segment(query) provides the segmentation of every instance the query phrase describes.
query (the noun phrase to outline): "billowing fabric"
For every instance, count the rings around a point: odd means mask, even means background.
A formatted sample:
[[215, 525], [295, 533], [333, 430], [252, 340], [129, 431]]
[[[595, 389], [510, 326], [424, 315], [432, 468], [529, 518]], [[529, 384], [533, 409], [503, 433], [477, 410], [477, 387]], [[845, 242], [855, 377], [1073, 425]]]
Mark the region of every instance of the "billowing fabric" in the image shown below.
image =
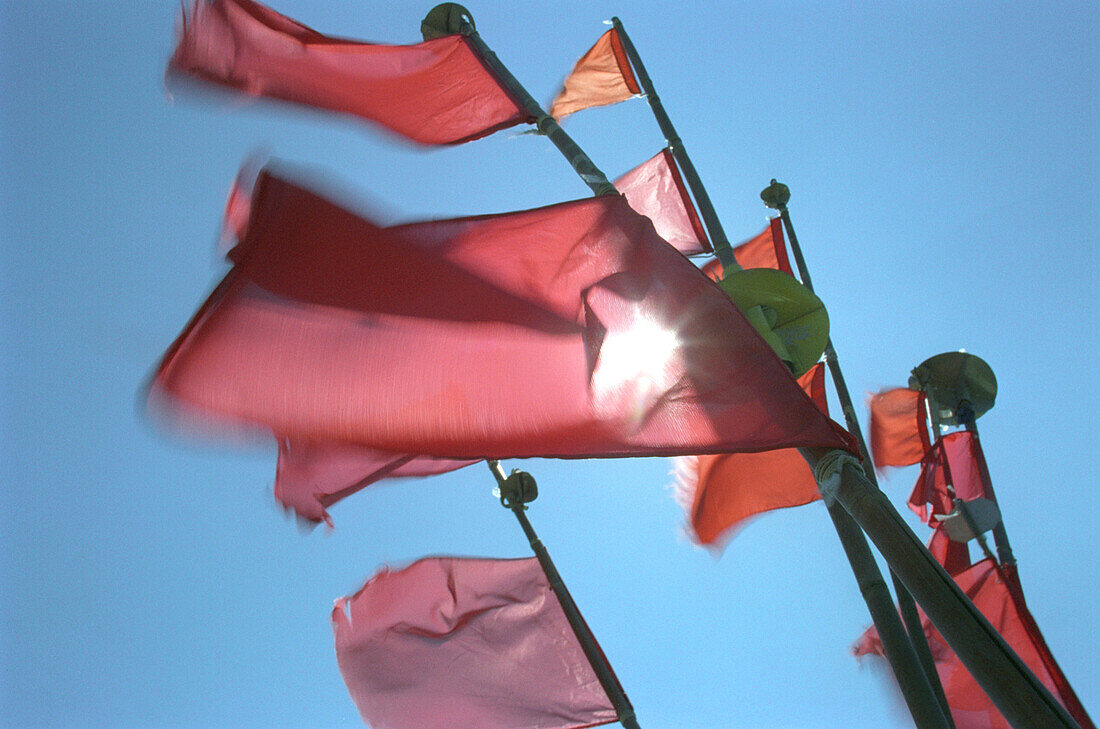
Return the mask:
[[907, 466], [920, 462], [931, 445], [927, 429], [923, 393], [905, 388], [895, 388], [872, 395], [869, 402], [870, 408], [871, 451], [875, 466], [879, 468], [890, 466]]
[[977, 498], [995, 499], [991, 486], [982, 478], [985, 472], [984, 455], [975, 435], [966, 431], [958, 431], [944, 436], [929, 449], [921, 460], [921, 470], [908, 502], [909, 508], [927, 523], [933, 524], [935, 515], [943, 516], [949, 514], [953, 507], [953, 499], [947, 488], [949, 474], [951, 483], [958, 498], [964, 501], [970, 501]]
[[388, 453], [349, 443], [280, 438], [278, 445], [278, 458], [274, 491], [275, 498], [286, 508], [294, 511], [296, 515], [309, 521], [333, 524], [326, 508], [382, 479], [430, 476], [459, 469], [477, 461], [444, 459], [413, 455]]
[[[701, 544], [719, 544], [728, 541], [744, 524], [747, 519], [763, 512], [805, 504], [821, 498], [812, 471], [797, 449], [780, 449], [758, 453], [743, 453], [679, 457], [675, 461], [677, 495], [689, 512], [689, 526], [692, 537]], [[800, 378], [799, 382], [823, 413], [828, 413], [824, 381], [824, 363], [819, 363]]]
[[568, 115], [587, 108], [618, 103], [642, 92], [635, 77], [617, 31], [612, 29], [601, 36], [594, 46], [578, 61], [570, 74], [564, 81], [562, 89], [551, 104], [550, 115], [559, 120]]
[[712, 250], [711, 246], [671, 153], [665, 148], [654, 157], [625, 174], [614, 182], [615, 186], [626, 198], [632, 209], [651, 219], [659, 236], [687, 256]]
[[[733, 250], [735, 259], [742, 268], [771, 268], [793, 275], [786, 250], [786, 246], [781, 218], [773, 218], [762, 232], [752, 238], [737, 245]], [[722, 264], [716, 259], [704, 265], [703, 270], [712, 280], [720, 281], [724, 274]]]
[[183, 23], [183, 31], [169, 65], [169, 72], [181, 73], [226, 86], [250, 96], [266, 97], [352, 115], [371, 121], [410, 140], [427, 145], [453, 144], [471, 140], [529, 120], [530, 115], [502, 88], [464, 37], [456, 34], [413, 45], [381, 45], [327, 37], [252, 0], [195, 0]]
[[368, 581], [354, 596], [337, 600], [332, 615], [338, 666], [363, 720], [374, 729], [568, 729], [610, 723], [618, 717], [575, 637], [535, 558], [507, 560], [444, 557], [423, 559], [400, 571], [383, 570]]
[[[1066, 708], [1084, 729], [1096, 729], [1050, 652], [1038, 628], [1026, 607], [1015, 571], [1010, 568], [999, 570], [992, 560], [986, 559], [954, 575], [959, 586], [1036, 676]], [[924, 627], [956, 729], [1012, 729], [928, 619], [922, 616]], [[872, 654], [883, 655], [881, 641], [872, 627], [855, 645], [854, 652], [857, 656]]]
[[808, 445], [854, 449], [849, 435], [820, 412], [723, 292], [656, 234], [650, 221], [634, 212], [620, 196], [603, 196], [522, 212], [382, 228], [285, 179], [265, 171], [257, 183], [245, 240], [229, 253], [234, 266], [164, 357], [152, 385], [152, 401], [228, 424], [259, 426], [287, 439], [350, 443], [385, 452], [464, 460], [517, 457], [605, 457], [765, 450]]

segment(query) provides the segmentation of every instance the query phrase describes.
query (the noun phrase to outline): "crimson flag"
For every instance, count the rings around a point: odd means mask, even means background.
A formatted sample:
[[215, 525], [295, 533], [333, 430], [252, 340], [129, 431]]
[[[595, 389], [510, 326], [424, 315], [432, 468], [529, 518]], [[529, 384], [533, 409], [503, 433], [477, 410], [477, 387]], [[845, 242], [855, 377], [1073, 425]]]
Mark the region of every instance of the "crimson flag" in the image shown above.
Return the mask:
[[[821, 498], [813, 472], [798, 450], [789, 448], [756, 453], [738, 453], [680, 457], [675, 460], [678, 496], [688, 510], [690, 530], [694, 539], [703, 544], [715, 544], [729, 539], [751, 517], [766, 511], [802, 505]], [[818, 363], [800, 378], [799, 382], [824, 414], [828, 412], [825, 392], [823, 363]]]
[[603, 457], [767, 450], [780, 447], [817, 446], [853, 449], [850, 436], [820, 412], [723, 292], [656, 235], [651, 223], [616, 196], [603, 196], [522, 212], [381, 228], [304, 188], [266, 171], [258, 180], [245, 240], [229, 253], [234, 266], [166, 354], [154, 378], [152, 394], [162, 402], [234, 423], [259, 426], [286, 438], [358, 444], [378, 451], [459, 459], [523, 457]]
[[[773, 218], [762, 232], [752, 238], [737, 245], [733, 250], [735, 259], [742, 268], [770, 268], [794, 275], [786, 251], [786, 246], [781, 218]], [[703, 270], [712, 280], [720, 281], [724, 274], [722, 264], [716, 259], [704, 265]]]
[[407, 46], [365, 43], [325, 36], [252, 0], [195, 0], [183, 23], [183, 31], [169, 65], [169, 72], [183, 73], [234, 89], [249, 96], [267, 97], [356, 116], [371, 121], [410, 140], [429, 146], [469, 141], [530, 120], [530, 115], [495, 79], [465, 37], [455, 34]]
[[650, 218], [658, 234], [666, 241], [686, 256], [713, 250], [670, 151], [664, 149], [654, 157], [618, 178], [614, 183], [619, 192], [623, 194], [634, 210]]
[[[999, 568], [993, 560], [986, 559], [953, 575], [957, 584], [1041, 682], [1066, 708], [1083, 729], [1096, 729], [1048, 648], [1024, 601], [1014, 568]], [[1011, 729], [1011, 725], [1003, 717], [927, 618], [922, 616], [923, 625], [956, 729]], [[872, 654], [884, 655], [877, 633], [871, 627], [855, 645], [854, 652], [857, 656]]]
[[966, 431], [958, 431], [944, 436], [926, 452], [921, 462], [921, 470], [908, 502], [909, 508], [927, 523], [932, 524], [936, 515], [945, 516], [953, 510], [953, 498], [947, 487], [949, 474], [955, 495], [964, 502], [979, 498], [994, 499], [992, 490], [983, 477], [984, 466], [984, 455], [974, 434]]
[[616, 712], [587, 660], [535, 558], [508, 560], [443, 557], [423, 559], [397, 572], [384, 570], [369, 580], [354, 596], [337, 600], [332, 615], [338, 666], [361, 716], [374, 729], [570, 729], [616, 722]]
[[880, 392], [870, 397], [871, 452], [876, 467], [911, 465], [920, 462], [931, 445], [926, 424], [923, 393], [905, 388], [898, 388]]
[[563, 88], [551, 104], [550, 115], [559, 120], [568, 115], [587, 108], [618, 103], [642, 92], [634, 75], [617, 30], [611, 29], [601, 36], [594, 46], [579, 60], [563, 84]]

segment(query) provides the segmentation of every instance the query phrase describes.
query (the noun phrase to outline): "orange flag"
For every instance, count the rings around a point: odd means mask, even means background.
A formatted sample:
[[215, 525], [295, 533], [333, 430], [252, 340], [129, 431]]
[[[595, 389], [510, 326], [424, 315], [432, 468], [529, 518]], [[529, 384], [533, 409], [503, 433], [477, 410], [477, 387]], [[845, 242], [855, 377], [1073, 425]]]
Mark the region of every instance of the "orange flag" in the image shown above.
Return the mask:
[[642, 92], [634, 75], [616, 29], [611, 29], [605, 33], [589, 51], [578, 61], [570, 75], [565, 80], [562, 89], [552, 103], [550, 111], [551, 116], [558, 120], [577, 111], [590, 107], [615, 104]]
[[[812, 471], [797, 449], [788, 448], [763, 452], [690, 456], [675, 459], [678, 494], [689, 511], [690, 534], [701, 544], [717, 544], [728, 540], [747, 519], [762, 512], [806, 504], [821, 498]], [[799, 379], [799, 383], [822, 412], [827, 413], [823, 363], [818, 363]]]
[[925, 419], [922, 393], [905, 388], [896, 388], [875, 394], [870, 398], [871, 424], [871, 449], [875, 467], [882, 468], [889, 466], [906, 466], [920, 462], [931, 445]]

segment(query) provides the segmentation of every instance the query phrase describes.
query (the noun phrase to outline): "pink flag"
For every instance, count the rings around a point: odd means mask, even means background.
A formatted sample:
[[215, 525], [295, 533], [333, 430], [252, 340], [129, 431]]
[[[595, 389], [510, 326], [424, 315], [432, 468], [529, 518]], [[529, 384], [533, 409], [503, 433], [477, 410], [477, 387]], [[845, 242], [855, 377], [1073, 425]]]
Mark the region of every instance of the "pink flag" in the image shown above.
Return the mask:
[[153, 384], [153, 394], [172, 404], [233, 423], [258, 425], [288, 439], [357, 444], [377, 451], [463, 460], [516, 457], [601, 457], [766, 450], [807, 445], [852, 448], [849, 436], [820, 412], [723, 292], [656, 235], [651, 223], [616, 196], [602, 196], [523, 212], [380, 228], [307, 190], [267, 172], [258, 181], [245, 240], [229, 253], [235, 265], [165, 356]]
[[183, 24], [183, 32], [169, 65], [169, 72], [183, 73], [235, 89], [249, 96], [277, 99], [365, 118], [413, 141], [428, 145], [452, 144], [471, 140], [529, 120], [529, 114], [501, 87], [463, 35], [451, 35], [408, 46], [374, 44], [327, 37], [252, 0], [195, 0]]
[[711, 251], [711, 246], [670, 151], [665, 148], [651, 159], [628, 172], [615, 181], [615, 186], [625, 197], [634, 210], [650, 218], [658, 234], [681, 253], [688, 255]]
[[398, 572], [384, 570], [369, 580], [354, 596], [337, 600], [332, 615], [338, 666], [363, 719], [374, 729], [570, 729], [616, 722], [616, 712], [588, 662], [535, 558], [509, 560], [444, 558], [425, 558]]
[[421, 477], [453, 471], [476, 462], [472, 460], [457, 460], [388, 453], [349, 443], [301, 439], [279, 438], [278, 455], [274, 495], [281, 504], [307, 521], [332, 523], [326, 509], [334, 503], [384, 478]]

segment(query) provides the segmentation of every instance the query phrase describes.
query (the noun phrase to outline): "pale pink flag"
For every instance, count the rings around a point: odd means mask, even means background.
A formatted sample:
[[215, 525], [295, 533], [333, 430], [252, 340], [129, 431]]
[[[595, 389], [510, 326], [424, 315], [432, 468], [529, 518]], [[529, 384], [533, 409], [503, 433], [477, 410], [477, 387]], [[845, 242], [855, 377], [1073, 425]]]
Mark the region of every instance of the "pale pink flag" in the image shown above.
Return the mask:
[[300, 518], [314, 522], [322, 521], [331, 526], [332, 522], [326, 509], [334, 503], [376, 482], [386, 478], [421, 477], [453, 471], [476, 462], [472, 460], [460, 460], [384, 452], [356, 444], [336, 441], [319, 441], [281, 437], [278, 441], [278, 457], [274, 495], [285, 508], [293, 510]]
[[368, 581], [354, 596], [337, 600], [332, 615], [338, 665], [361, 716], [373, 729], [572, 729], [617, 721], [615, 710], [586, 659], [535, 558], [507, 560], [439, 557], [423, 559], [395, 573], [384, 569]]
[[615, 186], [625, 196], [632, 209], [652, 220], [658, 235], [686, 256], [713, 250], [670, 151], [664, 149], [655, 156], [626, 173], [615, 181]]

